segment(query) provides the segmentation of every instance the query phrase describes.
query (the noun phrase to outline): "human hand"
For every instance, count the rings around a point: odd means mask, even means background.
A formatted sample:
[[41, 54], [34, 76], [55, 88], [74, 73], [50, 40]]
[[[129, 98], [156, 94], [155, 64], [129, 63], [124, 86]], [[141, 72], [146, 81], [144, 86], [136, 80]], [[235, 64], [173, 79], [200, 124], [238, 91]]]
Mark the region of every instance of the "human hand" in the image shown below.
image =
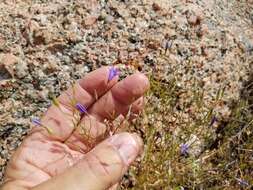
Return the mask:
[[[120, 115], [127, 116], [130, 108], [132, 113], [137, 113], [143, 108], [143, 94], [149, 89], [149, 81], [143, 74], [137, 73], [130, 76], [118, 82], [118, 76], [115, 76], [112, 80], [108, 80], [110, 69], [106, 66], [88, 74], [87, 76], [80, 80], [56, 99], [54, 104], [50, 107], [43, 117], [40, 122], [41, 127], [34, 127], [13, 156], [7, 167], [3, 190], [26, 190], [30, 189], [35, 190], [99, 190], [111, 188], [115, 188], [117, 184], [130, 165], [142, 150], [142, 141], [136, 134], [124, 133], [115, 134], [111, 136], [105, 135], [109, 132], [106, 120], [110, 122]], [[80, 114], [74, 105], [83, 104], [88, 111], [80, 110], [87, 113]], [[52, 130], [52, 135], [45, 128]]]

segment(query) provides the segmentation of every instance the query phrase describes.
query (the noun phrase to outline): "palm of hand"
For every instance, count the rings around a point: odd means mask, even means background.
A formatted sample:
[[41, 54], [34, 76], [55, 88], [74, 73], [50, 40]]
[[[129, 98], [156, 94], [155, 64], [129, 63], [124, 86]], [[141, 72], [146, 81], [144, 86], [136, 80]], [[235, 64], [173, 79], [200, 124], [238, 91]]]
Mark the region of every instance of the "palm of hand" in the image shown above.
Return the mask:
[[[96, 146], [100, 142], [105, 138], [105, 135], [108, 131], [108, 127], [103, 120], [113, 121], [119, 115], [126, 115], [131, 107], [131, 113], [135, 114], [141, 110], [143, 101], [142, 96], [148, 88], [148, 81], [143, 74], [134, 74], [119, 82], [117, 81], [118, 77], [114, 77], [112, 80], [108, 81], [109, 69], [106, 67], [97, 70], [89, 74], [83, 79], [79, 80], [73, 87], [69, 89], [58, 98], [59, 105], [52, 105], [41, 120], [42, 125], [49, 128], [54, 132], [50, 134], [42, 127], [35, 127], [15, 153], [8, 165], [6, 173], [6, 181], [17, 189], [20, 188], [29, 189], [62, 173], [85, 157], [86, 153]], [[88, 113], [80, 116], [73, 104], [73, 100], [87, 107]], [[86, 130], [90, 133], [85, 133]]]

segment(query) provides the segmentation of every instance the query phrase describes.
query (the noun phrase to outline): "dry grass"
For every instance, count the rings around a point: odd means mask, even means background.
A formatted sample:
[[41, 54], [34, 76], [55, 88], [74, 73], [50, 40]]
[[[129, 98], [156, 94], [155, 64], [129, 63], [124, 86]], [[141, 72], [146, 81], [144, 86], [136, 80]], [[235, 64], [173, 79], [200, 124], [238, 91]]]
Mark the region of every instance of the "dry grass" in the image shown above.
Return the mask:
[[[148, 98], [147, 105], [142, 118], [138, 119], [133, 128], [141, 134], [145, 142], [145, 151], [142, 159], [131, 170], [122, 184], [122, 189], [248, 189], [252, 188], [253, 164], [253, 142], [252, 138], [253, 122], [253, 116], [248, 107], [249, 107], [247, 99], [230, 102], [231, 113], [228, 119], [220, 118], [216, 118], [214, 108], [222, 98], [223, 94], [223, 90], [218, 90], [216, 98], [213, 102], [212, 106], [207, 107], [203, 98], [203, 94], [201, 89], [197, 84], [193, 87], [192, 91], [193, 96], [187, 99], [188, 104], [180, 105], [180, 96], [184, 92], [176, 84], [175, 78], [168, 82], [163, 82], [151, 77], [151, 89], [147, 96]], [[193, 138], [194, 134], [197, 139], [189, 147], [188, 154], [183, 156], [180, 152], [180, 145], [188, 140]], [[194, 107], [194, 113], [189, 112]], [[143, 129], [138, 129], [141, 124]], [[200, 149], [200, 152], [193, 152]]]

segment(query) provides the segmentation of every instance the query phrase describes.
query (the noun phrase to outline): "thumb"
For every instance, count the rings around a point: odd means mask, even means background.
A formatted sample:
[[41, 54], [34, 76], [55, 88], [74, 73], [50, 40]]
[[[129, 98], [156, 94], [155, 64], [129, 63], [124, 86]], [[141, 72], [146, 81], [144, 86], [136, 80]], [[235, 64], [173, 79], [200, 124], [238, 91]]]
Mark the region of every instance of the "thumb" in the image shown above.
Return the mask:
[[127, 170], [129, 166], [135, 159], [138, 155], [142, 149], [142, 140], [137, 135], [128, 133], [122, 133], [113, 136], [107, 139], [95, 147], [91, 152], [87, 153], [83, 159], [62, 174], [51, 179], [33, 188], [33, 190], [55, 190], [59, 189], [64, 190], [100, 190], [107, 189], [117, 183], [122, 177]]

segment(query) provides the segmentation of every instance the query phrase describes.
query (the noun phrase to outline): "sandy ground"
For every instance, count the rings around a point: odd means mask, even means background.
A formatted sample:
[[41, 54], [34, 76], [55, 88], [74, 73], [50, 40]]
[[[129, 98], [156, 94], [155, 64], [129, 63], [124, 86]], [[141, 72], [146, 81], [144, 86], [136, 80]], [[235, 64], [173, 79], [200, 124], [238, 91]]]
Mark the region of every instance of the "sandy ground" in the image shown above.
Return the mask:
[[184, 89], [186, 93], [182, 97], [182, 104], [196, 81], [204, 90], [204, 98], [207, 104], [214, 99], [219, 88], [224, 88], [224, 101], [216, 107], [216, 111], [224, 118], [229, 115], [229, 109], [225, 103], [230, 100], [239, 98], [242, 83], [247, 77], [253, 62], [253, 1], [220, 0], [216, 1], [208, 0], [203, 1], [187, 0], [163, 0], [153, 1], [149, 0], [137, 1], [132, 0], [120, 1], [113, 0], [105, 1], [60, 0], [44, 1], [1, 0], [0, 5], [0, 140], [0, 179], [2, 179], [5, 166], [7, 161], [30, 129], [30, 119], [35, 116], [40, 116], [50, 104], [51, 95], [57, 95], [73, 81], [83, 76], [87, 73], [103, 65], [110, 65], [121, 62], [132, 66], [146, 73], [150, 73], [164, 81], [169, 81], [171, 77], [177, 77], [177, 86]]

